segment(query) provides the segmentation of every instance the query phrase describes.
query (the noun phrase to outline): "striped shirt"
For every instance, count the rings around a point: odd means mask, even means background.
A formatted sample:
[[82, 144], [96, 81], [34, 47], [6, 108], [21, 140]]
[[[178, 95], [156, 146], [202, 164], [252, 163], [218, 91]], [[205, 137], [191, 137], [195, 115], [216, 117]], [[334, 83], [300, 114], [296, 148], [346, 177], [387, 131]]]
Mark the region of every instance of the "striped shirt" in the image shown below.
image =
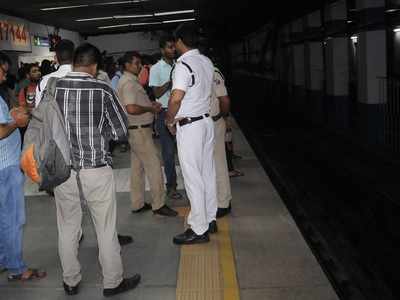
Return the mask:
[[112, 165], [112, 160], [109, 151], [109, 140], [116, 140], [125, 139], [128, 133], [127, 128], [127, 115], [116, 94], [110, 85], [94, 78], [89, 74], [77, 72], [69, 72], [67, 76], [58, 80], [56, 87], [56, 100], [59, 105], [64, 116], [67, 133], [72, 146], [72, 153], [76, 163], [82, 168], [92, 168], [104, 165]]

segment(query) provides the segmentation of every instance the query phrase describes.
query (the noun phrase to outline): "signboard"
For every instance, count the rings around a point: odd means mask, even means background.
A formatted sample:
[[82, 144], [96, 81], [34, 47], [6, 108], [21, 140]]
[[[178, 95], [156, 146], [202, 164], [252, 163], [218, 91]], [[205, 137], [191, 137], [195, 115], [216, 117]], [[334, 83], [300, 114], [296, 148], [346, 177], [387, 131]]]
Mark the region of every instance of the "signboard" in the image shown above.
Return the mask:
[[33, 38], [33, 46], [44, 47], [48, 47], [50, 46], [50, 42], [48, 37], [38, 36], [39, 35], [34, 35]]
[[4, 50], [17, 51], [31, 51], [31, 41], [29, 32], [28, 23], [23, 20], [18, 18], [10, 17], [4, 15], [0, 15], [0, 49]]

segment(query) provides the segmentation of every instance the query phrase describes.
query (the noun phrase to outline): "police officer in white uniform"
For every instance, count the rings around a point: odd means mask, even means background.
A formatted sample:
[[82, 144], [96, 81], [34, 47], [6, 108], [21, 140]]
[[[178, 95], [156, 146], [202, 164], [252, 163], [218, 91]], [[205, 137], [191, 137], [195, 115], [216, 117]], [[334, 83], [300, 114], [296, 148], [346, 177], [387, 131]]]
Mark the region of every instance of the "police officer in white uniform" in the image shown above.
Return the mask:
[[209, 58], [203, 55], [196, 49], [197, 39], [196, 29], [193, 25], [182, 24], [175, 31], [176, 49], [180, 55], [172, 73], [172, 90], [169, 102], [166, 123], [172, 133], [176, 131], [177, 139], [178, 155], [188, 197], [190, 201], [191, 209], [188, 219], [189, 228], [185, 232], [174, 237], [173, 242], [177, 244], [188, 244], [205, 243], [209, 241], [209, 233], [217, 233], [216, 214], [217, 210], [216, 177], [213, 153], [214, 149], [214, 123], [210, 116], [210, 108], [214, 71], [213, 65]]

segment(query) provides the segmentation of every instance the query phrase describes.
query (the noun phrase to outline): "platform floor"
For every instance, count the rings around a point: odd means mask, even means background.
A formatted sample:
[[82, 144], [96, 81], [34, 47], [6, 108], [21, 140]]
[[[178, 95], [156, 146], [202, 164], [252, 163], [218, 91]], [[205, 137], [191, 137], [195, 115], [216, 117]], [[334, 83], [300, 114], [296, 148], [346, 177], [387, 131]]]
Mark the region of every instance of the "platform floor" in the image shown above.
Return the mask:
[[[136, 290], [114, 297], [116, 299], [159, 300], [215, 300], [254, 300], [337, 300], [337, 296], [318, 263], [310, 250], [277, 192], [239, 129], [234, 131], [235, 149], [243, 158], [236, 162], [237, 168], [245, 172], [245, 177], [232, 178], [233, 210], [231, 216], [217, 220], [220, 232], [212, 238], [211, 244], [179, 247], [172, 244], [172, 237], [183, 230], [189, 204], [187, 200], [168, 202], [171, 206], [179, 209], [181, 218], [166, 218], [153, 216], [150, 211], [140, 215], [130, 214], [129, 185], [129, 154], [115, 150], [115, 171], [118, 194], [118, 229], [121, 234], [133, 235], [134, 243], [123, 247], [122, 252], [126, 276], [136, 273], [142, 274], [142, 281]], [[83, 278], [79, 295], [72, 297], [65, 296], [62, 286], [61, 268], [57, 251], [57, 235], [55, 205], [53, 199], [42, 193], [38, 193], [35, 186], [27, 182], [26, 186], [27, 222], [24, 240], [24, 256], [30, 266], [39, 266], [47, 270], [49, 276], [43, 280], [21, 283], [8, 283], [5, 274], [0, 274], [0, 300], [19, 300], [102, 299], [101, 273], [97, 259], [97, 247], [94, 232], [87, 217], [84, 221], [85, 238], [80, 248], [80, 256]], [[180, 175], [179, 188], [183, 189], [182, 179]], [[151, 197], [147, 191], [146, 197]]]

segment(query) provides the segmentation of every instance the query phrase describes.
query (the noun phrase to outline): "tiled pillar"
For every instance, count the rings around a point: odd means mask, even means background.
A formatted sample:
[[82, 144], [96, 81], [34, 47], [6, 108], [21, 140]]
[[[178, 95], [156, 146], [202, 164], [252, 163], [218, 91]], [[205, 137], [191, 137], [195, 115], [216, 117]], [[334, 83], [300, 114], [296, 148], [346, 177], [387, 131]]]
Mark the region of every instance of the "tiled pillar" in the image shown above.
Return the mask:
[[331, 4], [325, 7], [325, 24], [327, 33], [332, 32], [332, 36], [328, 37], [324, 43], [325, 47], [326, 84], [326, 93], [324, 109], [328, 124], [331, 129], [341, 132], [347, 130], [349, 126], [349, 41], [348, 37], [335, 33], [335, 28], [347, 23], [347, 13], [346, 2], [343, 0]]

